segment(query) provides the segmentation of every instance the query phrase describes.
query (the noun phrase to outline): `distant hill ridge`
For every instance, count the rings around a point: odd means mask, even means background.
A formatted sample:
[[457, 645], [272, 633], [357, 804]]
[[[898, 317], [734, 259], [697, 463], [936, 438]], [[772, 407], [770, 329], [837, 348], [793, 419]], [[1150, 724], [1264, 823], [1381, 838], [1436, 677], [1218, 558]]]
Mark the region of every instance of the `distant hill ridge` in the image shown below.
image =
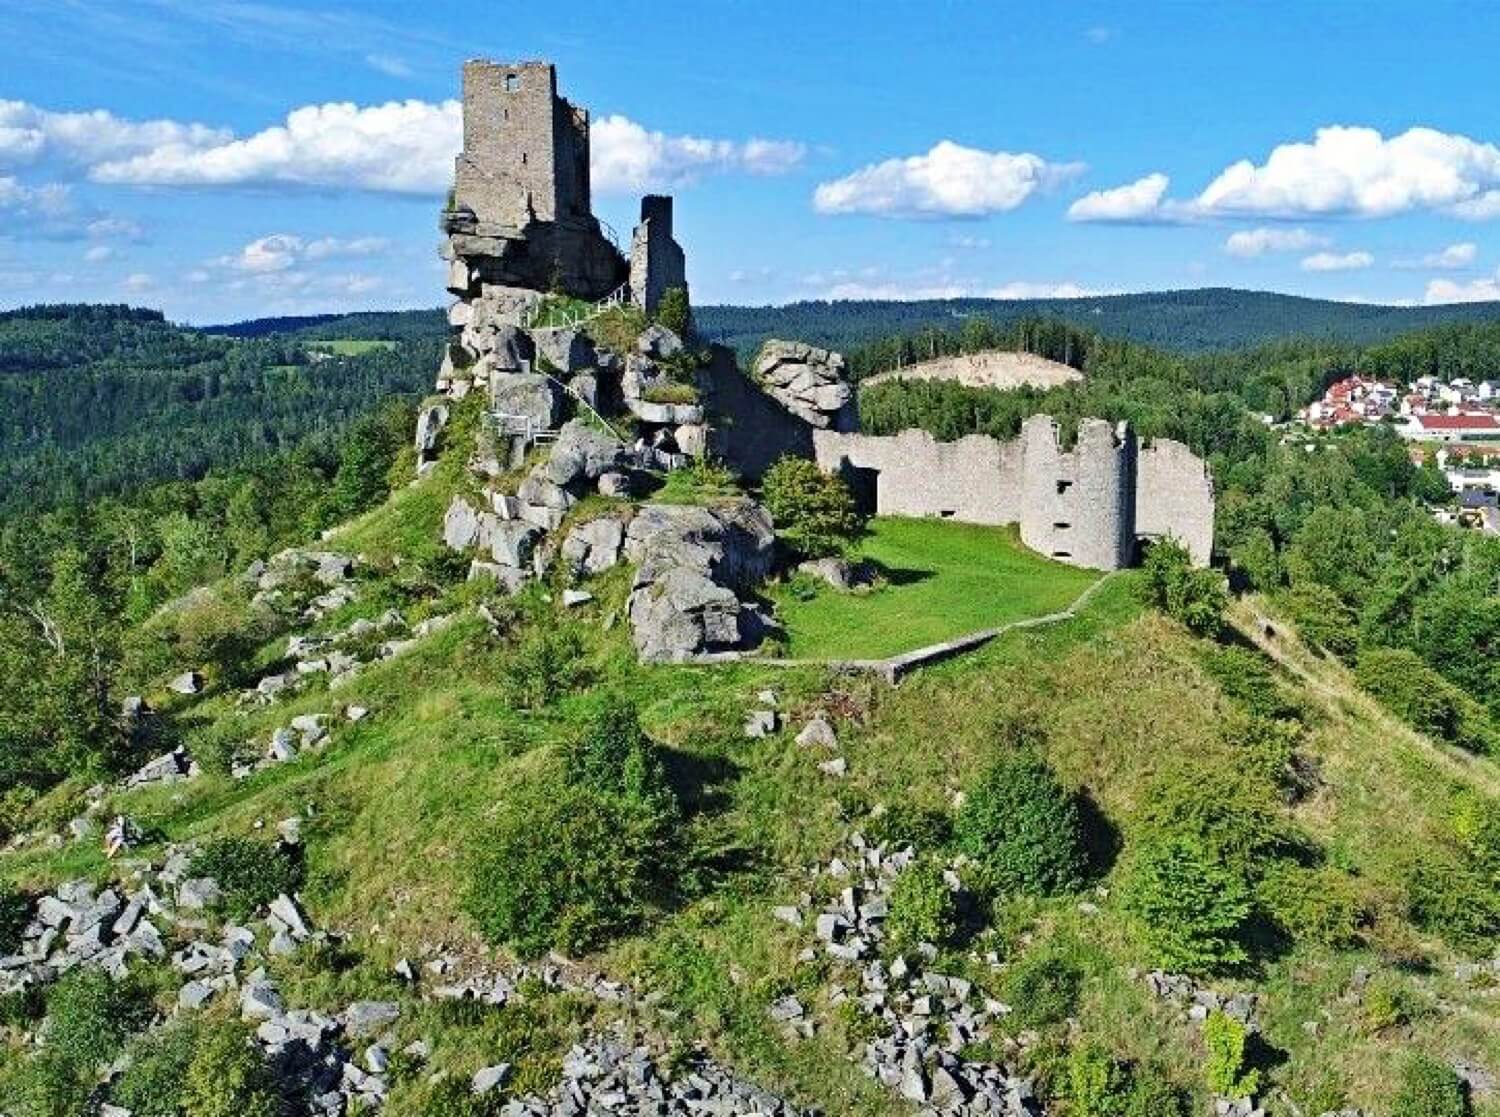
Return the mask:
[[[891, 335], [913, 333], [928, 327], [952, 328], [970, 315], [986, 315], [998, 324], [1028, 317], [1058, 318], [1114, 338], [1126, 338], [1181, 353], [1241, 348], [1291, 336], [1361, 344], [1382, 341], [1411, 330], [1442, 323], [1500, 320], [1500, 302], [1411, 307], [1341, 302], [1222, 287], [1064, 299], [1001, 300], [977, 298], [910, 301], [808, 301], [764, 307], [709, 305], [694, 307], [695, 322], [704, 336], [749, 355], [768, 337], [785, 337], [845, 350]], [[290, 333], [313, 337], [442, 337], [448, 329], [443, 310], [434, 309], [252, 320], [205, 328], [205, 332], [245, 337]]]

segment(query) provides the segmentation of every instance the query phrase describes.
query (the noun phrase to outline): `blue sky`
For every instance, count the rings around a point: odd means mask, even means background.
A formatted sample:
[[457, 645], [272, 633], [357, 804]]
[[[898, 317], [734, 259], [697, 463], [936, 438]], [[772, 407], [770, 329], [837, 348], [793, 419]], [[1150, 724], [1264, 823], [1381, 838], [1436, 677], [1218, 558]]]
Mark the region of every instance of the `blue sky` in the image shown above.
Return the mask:
[[596, 212], [625, 232], [644, 190], [673, 192], [695, 300], [758, 303], [825, 297], [1027, 296], [1227, 285], [1346, 299], [1411, 303], [1500, 298], [1500, 77], [1488, 61], [1500, 44], [1500, 6], [1465, 3], [1203, 3], [687, 2], [283, 3], [224, 0], [6, 0], [0, 8], [0, 306], [63, 300], [131, 301], [195, 323], [269, 314], [437, 305], [442, 299], [435, 219], [457, 141], [458, 66], [465, 57], [548, 58], [558, 63], [564, 94], [593, 110]]

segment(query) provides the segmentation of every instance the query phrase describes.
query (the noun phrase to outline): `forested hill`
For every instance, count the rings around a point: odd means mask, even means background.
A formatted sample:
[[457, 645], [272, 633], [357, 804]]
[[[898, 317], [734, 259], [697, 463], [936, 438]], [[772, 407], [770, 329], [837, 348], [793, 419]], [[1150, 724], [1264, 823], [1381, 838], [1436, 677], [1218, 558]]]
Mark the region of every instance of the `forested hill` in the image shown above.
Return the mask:
[[[983, 315], [999, 325], [1027, 318], [1063, 320], [1110, 338], [1128, 339], [1179, 352], [1198, 352], [1246, 347], [1291, 337], [1360, 344], [1379, 342], [1406, 331], [1446, 322], [1500, 320], [1500, 302], [1427, 307], [1403, 307], [1340, 302], [1225, 288], [1106, 295], [1084, 299], [869, 301], [813, 301], [762, 307], [706, 305], [694, 309], [695, 323], [705, 336], [749, 355], [767, 337], [792, 338], [845, 351], [894, 335], [910, 336], [930, 327], [953, 329], [969, 316]], [[204, 328], [203, 332], [240, 337], [291, 335], [312, 338], [442, 338], [448, 329], [444, 312], [437, 309], [285, 318], [266, 318]]]
[[1400, 333], [1444, 322], [1500, 319], [1500, 302], [1429, 307], [1402, 307], [1336, 302], [1265, 292], [1212, 288], [1067, 299], [1010, 300], [972, 299], [910, 301], [816, 301], [764, 307], [700, 306], [694, 309], [695, 322], [704, 335], [746, 354], [768, 337], [792, 338], [844, 351], [895, 335], [912, 335], [930, 327], [952, 329], [968, 316], [983, 315], [999, 325], [1029, 317], [1063, 320], [1111, 338], [1128, 339], [1179, 352], [1198, 352], [1246, 347], [1292, 337], [1362, 344], [1385, 340]]
[[332, 436], [360, 415], [392, 397], [417, 395], [428, 386], [439, 355], [435, 339], [403, 341], [347, 356], [318, 352], [302, 339], [283, 335], [252, 339], [212, 336], [168, 323], [159, 312], [116, 306], [62, 305], [0, 313], [0, 515], [52, 506], [66, 499], [124, 492], [155, 481], [198, 478], [211, 469], [235, 466], [272, 452], [286, 451], [310, 436]]

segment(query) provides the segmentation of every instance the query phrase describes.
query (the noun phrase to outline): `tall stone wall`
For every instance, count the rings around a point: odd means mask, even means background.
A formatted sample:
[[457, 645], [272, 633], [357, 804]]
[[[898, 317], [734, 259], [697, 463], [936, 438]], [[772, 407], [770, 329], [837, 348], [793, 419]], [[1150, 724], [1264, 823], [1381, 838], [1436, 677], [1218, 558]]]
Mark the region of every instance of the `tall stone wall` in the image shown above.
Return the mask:
[[671, 196], [647, 195], [641, 200], [641, 220], [633, 232], [629, 263], [630, 267], [629, 281], [632, 301], [649, 315], [654, 313], [664, 293], [674, 287], [686, 288], [685, 255], [673, 237], [673, 202]]
[[964, 522], [999, 525], [1013, 523], [1020, 518], [1025, 445], [974, 434], [953, 442], [940, 442], [924, 430], [910, 429], [886, 438], [826, 430], [813, 431], [816, 462], [822, 470], [843, 475], [867, 510], [895, 515], [950, 518]]
[[1022, 541], [1032, 549], [1060, 561], [1095, 569], [1116, 569], [1130, 565], [1134, 556], [1134, 522], [1136, 441], [1123, 425], [1117, 429], [1104, 420], [1088, 419], [1081, 421], [1075, 448], [1066, 452], [1060, 447], [1058, 426], [1049, 416], [1031, 416], [1023, 425], [1022, 440], [1025, 462], [1020, 527]]
[[1172, 440], [1159, 439], [1140, 451], [1138, 456], [1135, 509], [1135, 531], [1140, 538], [1147, 540], [1173, 537], [1185, 546], [1196, 564], [1205, 566], [1211, 561], [1214, 533], [1215, 499], [1212, 480], [1207, 465], [1183, 444]]
[[709, 451], [743, 476], [756, 481], [783, 455], [814, 458], [814, 427], [785, 409], [740, 370], [733, 352], [722, 346], [714, 346], [708, 375], [700, 379], [700, 391], [706, 409], [713, 419], [709, 435]]

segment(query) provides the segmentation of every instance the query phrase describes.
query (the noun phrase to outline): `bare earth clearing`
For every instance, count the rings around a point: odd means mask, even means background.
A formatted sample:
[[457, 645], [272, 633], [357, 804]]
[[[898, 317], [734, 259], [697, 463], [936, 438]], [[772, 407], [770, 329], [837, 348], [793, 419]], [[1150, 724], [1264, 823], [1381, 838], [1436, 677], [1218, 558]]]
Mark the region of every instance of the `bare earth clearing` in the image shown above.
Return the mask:
[[1069, 366], [1029, 353], [991, 351], [982, 353], [940, 358], [877, 375], [866, 380], [864, 384], [875, 384], [897, 379], [950, 380], [967, 386], [1011, 389], [1028, 386], [1042, 388], [1059, 386], [1082, 378], [1082, 374]]

